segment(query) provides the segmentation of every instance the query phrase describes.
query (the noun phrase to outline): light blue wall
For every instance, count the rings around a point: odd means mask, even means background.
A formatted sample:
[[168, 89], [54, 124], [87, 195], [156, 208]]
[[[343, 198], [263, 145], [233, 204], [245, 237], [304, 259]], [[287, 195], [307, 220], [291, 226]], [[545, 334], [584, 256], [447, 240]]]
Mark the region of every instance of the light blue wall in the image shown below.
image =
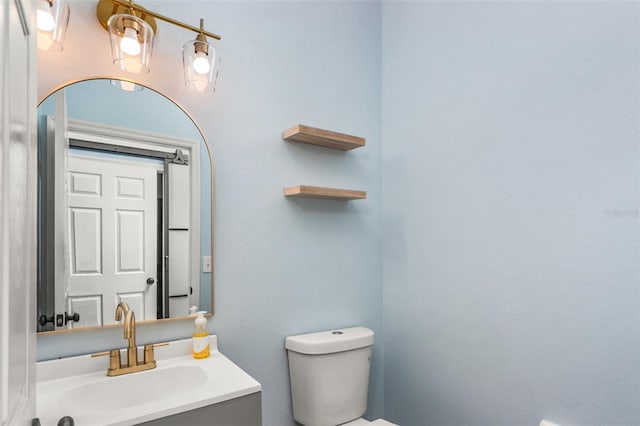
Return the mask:
[[[213, 149], [215, 168], [215, 316], [209, 328], [218, 335], [221, 351], [257, 379], [263, 386], [263, 424], [276, 426], [293, 425], [284, 338], [288, 335], [355, 325], [372, 327], [378, 340], [373, 353], [369, 417], [382, 416], [382, 302], [380, 132], [380, 4], [373, 2], [195, 2], [153, 1], [155, 11], [196, 24], [201, 16], [211, 29], [222, 34], [223, 64], [221, 79], [214, 101], [205, 106], [210, 112], [207, 138]], [[367, 146], [352, 153], [282, 142], [281, 131], [299, 123], [326, 128], [367, 137]], [[38, 338], [39, 358], [102, 350], [125, 342], [119, 329]], [[368, 200], [347, 203], [317, 200], [293, 200], [283, 197], [282, 188], [298, 184], [324, 185], [368, 190]], [[191, 335], [192, 322], [145, 326], [138, 330], [138, 342], [159, 341]], [[162, 49], [161, 37], [191, 37], [186, 33], [164, 29], [159, 32], [157, 48]]]
[[543, 417], [565, 425], [640, 425], [640, 380], [638, 238], [639, 6], [637, 2], [390, 2], [383, 5], [383, 178], [385, 377], [385, 416], [403, 425], [537, 425]]

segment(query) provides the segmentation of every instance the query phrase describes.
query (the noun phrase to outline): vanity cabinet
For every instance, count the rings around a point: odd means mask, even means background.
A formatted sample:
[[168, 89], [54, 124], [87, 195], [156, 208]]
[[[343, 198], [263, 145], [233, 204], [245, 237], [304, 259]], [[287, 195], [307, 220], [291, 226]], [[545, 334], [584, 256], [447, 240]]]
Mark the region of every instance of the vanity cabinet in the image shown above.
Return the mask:
[[172, 426], [179, 425], [202, 426], [262, 426], [261, 403], [261, 392], [257, 392], [242, 397], [236, 398], [219, 403], [154, 420], [149, 422], [141, 423], [139, 425], [158, 426]]

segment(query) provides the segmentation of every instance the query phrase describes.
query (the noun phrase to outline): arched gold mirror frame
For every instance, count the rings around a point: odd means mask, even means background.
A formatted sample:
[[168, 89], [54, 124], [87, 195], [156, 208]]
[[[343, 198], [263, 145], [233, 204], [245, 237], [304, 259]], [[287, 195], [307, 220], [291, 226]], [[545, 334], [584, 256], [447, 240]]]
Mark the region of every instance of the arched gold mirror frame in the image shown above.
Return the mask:
[[[210, 250], [212, 262], [212, 268], [210, 282], [210, 312], [206, 316], [213, 316], [215, 312], [215, 262], [214, 239], [215, 231], [214, 222], [215, 212], [214, 208], [215, 204], [215, 199], [214, 195], [215, 191], [214, 166], [213, 156], [211, 147], [202, 129], [198, 124], [193, 116], [182, 104], [172, 97], [162, 91], [143, 82], [120, 76], [115, 76], [94, 76], [69, 80], [62, 83], [49, 90], [44, 94], [39, 94], [37, 102], [39, 107], [44, 100], [58, 91], [73, 84], [89, 81], [98, 80], [119, 80], [135, 84], [152, 91], [163, 97], [172, 103], [189, 118], [197, 130], [205, 145], [209, 161], [210, 173]], [[117, 324], [107, 324], [100, 326], [94, 326], [71, 329], [62, 329], [41, 332], [38, 334], [51, 334], [66, 333], [76, 331], [85, 331], [93, 329], [120, 327], [122, 325]], [[188, 316], [183, 317], [165, 318], [150, 320], [138, 321], [138, 324], [168, 322], [179, 321], [192, 318]]]

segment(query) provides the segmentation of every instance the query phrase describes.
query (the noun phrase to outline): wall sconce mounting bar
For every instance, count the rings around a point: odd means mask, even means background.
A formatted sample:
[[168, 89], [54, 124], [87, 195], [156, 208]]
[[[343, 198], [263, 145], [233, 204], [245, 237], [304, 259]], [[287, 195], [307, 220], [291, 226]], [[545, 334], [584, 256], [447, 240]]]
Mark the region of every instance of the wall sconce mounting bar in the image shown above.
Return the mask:
[[205, 31], [203, 29], [193, 26], [184, 23], [149, 10], [131, 1], [119, 0], [101, 0], [101, 2], [105, 1], [113, 4], [115, 8], [119, 7], [130, 8], [144, 16], [144, 15], [148, 15], [165, 22], [197, 33], [206, 35], [206, 36], [217, 40], [221, 40], [221, 36], [217, 34]]

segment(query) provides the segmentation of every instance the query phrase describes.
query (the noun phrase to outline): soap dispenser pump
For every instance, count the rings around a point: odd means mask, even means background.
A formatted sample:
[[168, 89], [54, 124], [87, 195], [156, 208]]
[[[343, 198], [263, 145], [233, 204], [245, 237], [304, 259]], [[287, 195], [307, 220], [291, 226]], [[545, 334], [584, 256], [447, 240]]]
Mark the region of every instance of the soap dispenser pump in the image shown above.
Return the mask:
[[196, 313], [195, 326], [193, 336], [193, 357], [196, 359], [202, 359], [210, 356], [210, 343], [209, 334], [207, 328], [207, 319], [203, 316], [207, 311], [200, 311]]

